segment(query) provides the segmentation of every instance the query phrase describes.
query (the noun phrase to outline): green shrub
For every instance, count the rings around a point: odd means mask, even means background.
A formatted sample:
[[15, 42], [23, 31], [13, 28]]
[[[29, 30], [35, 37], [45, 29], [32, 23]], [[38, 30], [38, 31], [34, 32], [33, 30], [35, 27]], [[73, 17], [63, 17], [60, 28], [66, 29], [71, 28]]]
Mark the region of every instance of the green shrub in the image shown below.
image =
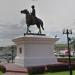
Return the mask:
[[50, 72], [57, 72], [64, 71], [68, 70], [68, 64], [55, 64], [53, 65], [48, 65], [47, 67], [47, 71]]
[[29, 75], [36, 74], [44, 73], [45, 71], [45, 67], [43, 66], [39, 66], [37, 67], [29, 67], [28, 69]]
[[6, 68], [4, 66], [0, 65], [0, 71], [4, 73], [6, 72]]
[[[59, 57], [61, 58], [57, 58], [58, 62], [68, 62], [69, 60], [69, 58], [67, 57]], [[71, 62], [75, 62], [75, 57], [71, 57]]]

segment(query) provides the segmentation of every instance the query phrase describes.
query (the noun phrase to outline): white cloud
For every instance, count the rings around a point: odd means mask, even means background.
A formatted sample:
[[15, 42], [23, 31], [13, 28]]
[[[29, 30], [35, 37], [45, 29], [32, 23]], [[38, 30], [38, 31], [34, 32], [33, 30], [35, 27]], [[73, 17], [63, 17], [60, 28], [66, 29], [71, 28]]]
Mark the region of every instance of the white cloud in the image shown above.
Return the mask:
[[[64, 39], [64, 37], [62, 33], [62, 30], [65, 28], [71, 28], [73, 30], [73, 34], [74, 36], [75, 28], [75, 9], [74, 11], [75, 7], [74, 9], [75, 5], [75, 0], [34, 0], [36, 1], [30, 0], [0, 0], [0, 40], [2, 40], [0, 45], [2, 46], [3, 45], [10, 44], [8, 43], [12, 44], [12, 42], [8, 40], [11, 40], [16, 37], [20, 36], [24, 36], [23, 35], [26, 30], [25, 17], [25, 15], [23, 15], [19, 12], [23, 9], [28, 9], [31, 13], [31, 5], [34, 4], [36, 9], [36, 13], [37, 17], [38, 17], [43, 20], [44, 24], [45, 31], [42, 31], [48, 34], [53, 35], [53, 36], [57, 34], [61, 39], [61, 41], [64, 41], [63, 37]], [[32, 28], [34, 28], [36, 32], [38, 31], [36, 27], [36, 26], [32, 27], [31, 27], [32, 32], [33, 30]], [[4, 42], [2, 41], [5, 40]]]

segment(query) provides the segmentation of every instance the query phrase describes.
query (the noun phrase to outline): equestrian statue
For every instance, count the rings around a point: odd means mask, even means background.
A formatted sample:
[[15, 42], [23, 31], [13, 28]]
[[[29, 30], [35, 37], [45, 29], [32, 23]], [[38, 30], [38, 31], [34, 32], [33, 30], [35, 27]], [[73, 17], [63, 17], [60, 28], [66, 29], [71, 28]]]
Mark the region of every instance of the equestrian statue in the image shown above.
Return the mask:
[[37, 17], [36, 18], [35, 10], [35, 6], [33, 5], [30, 7], [32, 8], [32, 12], [30, 14], [29, 11], [26, 9], [22, 10], [21, 12], [22, 14], [26, 14], [26, 20], [27, 28], [27, 32], [25, 33], [31, 33], [31, 31], [29, 29], [30, 25], [36, 25], [39, 30], [38, 34], [42, 34], [41, 29], [41, 27], [44, 31], [43, 22], [43, 21]]

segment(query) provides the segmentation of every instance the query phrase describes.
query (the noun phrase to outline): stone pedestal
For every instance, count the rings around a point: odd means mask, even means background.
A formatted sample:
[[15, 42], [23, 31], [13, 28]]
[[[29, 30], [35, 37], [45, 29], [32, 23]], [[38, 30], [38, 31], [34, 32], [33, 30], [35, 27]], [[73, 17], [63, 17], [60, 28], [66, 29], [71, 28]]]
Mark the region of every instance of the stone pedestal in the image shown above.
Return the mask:
[[53, 53], [54, 47], [55, 42], [59, 39], [55, 38], [51, 38], [47, 36], [33, 35], [25, 35], [24, 37], [20, 37], [12, 40], [16, 43], [17, 47], [17, 55], [15, 59], [15, 64], [25, 67], [35, 66], [39, 66], [44, 65], [53, 64], [57, 63], [57, 59], [54, 55]]

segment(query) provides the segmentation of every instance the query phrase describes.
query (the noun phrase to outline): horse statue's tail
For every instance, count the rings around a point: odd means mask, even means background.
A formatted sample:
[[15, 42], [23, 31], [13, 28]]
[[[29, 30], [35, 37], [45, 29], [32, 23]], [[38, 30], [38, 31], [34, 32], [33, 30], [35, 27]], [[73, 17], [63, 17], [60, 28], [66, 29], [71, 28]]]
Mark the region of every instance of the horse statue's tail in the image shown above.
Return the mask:
[[44, 31], [43, 23], [42, 21], [41, 26]]

